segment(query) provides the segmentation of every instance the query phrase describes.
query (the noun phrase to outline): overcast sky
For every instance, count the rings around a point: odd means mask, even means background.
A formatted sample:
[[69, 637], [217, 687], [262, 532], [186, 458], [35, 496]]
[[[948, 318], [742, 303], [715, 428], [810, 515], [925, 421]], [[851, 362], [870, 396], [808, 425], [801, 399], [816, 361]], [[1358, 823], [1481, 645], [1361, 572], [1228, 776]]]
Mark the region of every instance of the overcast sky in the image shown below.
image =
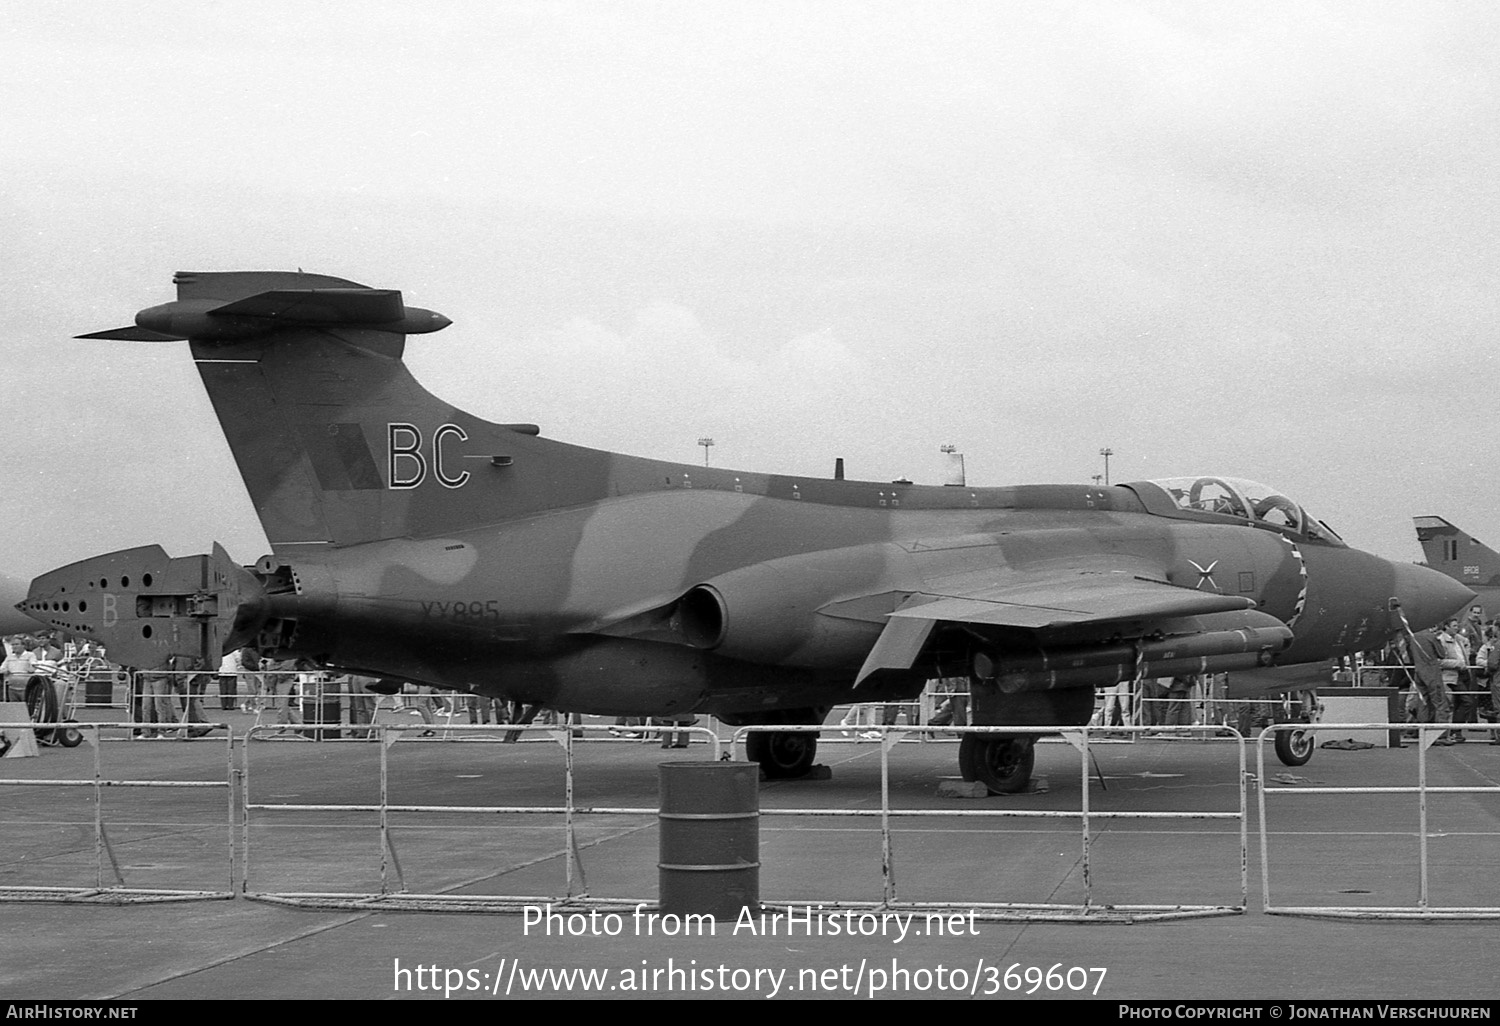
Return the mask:
[[408, 365], [436, 394], [493, 421], [535, 421], [553, 438], [668, 460], [699, 461], [708, 435], [715, 465], [825, 477], [841, 455], [852, 478], [941, 481], [940, 444], [962, 449], [973, 485], [1089, 481], [1110, 446], [1114, 481], [1205, 472], [1252, 478], [1281, 488], [1360, 547], [1394, 559], [1420, 560], [1410, 517], [1437, 513], [1498, 544], [1497, 216], [1500, 212], [1500, 7], [1492, 3], [773, 3], [195, 3], [57, 1], [9, 4], [1, 21], [0, 276], [0, 568], [26, 575], [106, 550], [156, 542], [183, 556], [220, 540], [245, 563], [267, 549], [184, 344], [70, 341], [70, 335], [128, 324], [138, 309], [172, 299], [174, 270], [307, 269], [393, 289], [454, 319], [447, 331], [409, 340]]

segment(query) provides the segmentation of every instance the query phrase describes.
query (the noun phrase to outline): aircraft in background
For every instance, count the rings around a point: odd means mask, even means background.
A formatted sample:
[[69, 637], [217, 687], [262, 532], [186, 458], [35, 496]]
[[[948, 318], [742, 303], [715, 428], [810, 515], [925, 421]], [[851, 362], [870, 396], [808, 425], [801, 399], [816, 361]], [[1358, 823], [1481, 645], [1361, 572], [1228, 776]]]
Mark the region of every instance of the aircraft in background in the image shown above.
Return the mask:
[[[1241, 691], [1292, 686], [1277, 676], [1258, 686], [1255, 673], [1381, 646], [1398, 626], [1397, 601], [1414, 627], [1435, 623], [1471, 599], [1470, 590], [1435, 571], [1358, 552], [1289, 498], [1262, 485], [1216, 475], [1099, 486], [1051, 485], [981, 488], [769, 475], [638, 458], [550, 441], [532, 424], [490, 424], [433, 397], [402, 364], [406, 335], [443, 329], [448, 318], [405, 305], [400, 292], [302, 272], [178, 273], [178, 300], [140, 312], [134, 326], [80, 337], [187, 341], [273, 550], [246, 569], [223, 552], [174, 559], [154, 545], [79, 561], [36, 579], [22, 609], [45, 624], [102, 640], [116, 660], [150, 668], [176, 652], [208, 658], [249, 643], [276, 658], [303, 657], [352, 672], [466, 690], [569, 712], [664, 717], [708, 712], [731, 724], [818, 725], [836, 703], [913, 699], [931, 677], [970, 676], [974, 723], [1060, 727], [1089, 721], [1097, 688], [1140, 677], [1232, 671]], [[1022, 790], [1031, 774], [1034, 736], [965, 736], [959, 747], [962, 774], [998, 792]], [[772, 776], [802, 776], [814, 763], [816, 735], [776, 730], [752, 734], [746, 753]]]
[[1478, 599], [1472, 604], [1482, 609], [1481, 618], [1487, 620], [1500, 616], [1500, 554], [1441, 517], [1433, 516], [1419, 516], [1413, 518], [1418, 540], [1423, 549], [1427, 565], [1463, 584], [1474, 592]]

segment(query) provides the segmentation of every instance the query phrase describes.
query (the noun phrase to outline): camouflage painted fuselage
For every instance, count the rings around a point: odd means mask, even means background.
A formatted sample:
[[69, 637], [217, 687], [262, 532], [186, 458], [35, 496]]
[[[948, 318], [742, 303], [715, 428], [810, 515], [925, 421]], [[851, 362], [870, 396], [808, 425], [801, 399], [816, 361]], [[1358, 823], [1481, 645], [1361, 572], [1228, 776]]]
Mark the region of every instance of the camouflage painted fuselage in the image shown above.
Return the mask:
[[[1400, 592], [1395, 565], [1355, 550], [1292, 542], [1284, 534], [1237, 525], [1183, 522], [1149, 514], [1130, 487], [976, 489], [777, 479], [749, 480], [747, 475], [675, 466], [676, 485], [421, 540], [391, 540], [331, 551], [295, 565], [303, 594], [270, 599], [266, 613], [298, 621], [298, 650], [384, 674], [449, 684], [560, 708], [617, 714], [700, 710], [735, 713], [850, 701], [853, 679], [892, 611], [915, 594], [947, 594], [956, 578], [1048, 573], [1101, 555], [1138, 561], [1142, 571], [1182, 586], [1223, 589], [1245, 597], [1295, 629], [1295, 640], [1277, 662], [1302, 662], [1381, 645], [1389, 633], [1388, 598]], [[672, 603], [705, 582], [724, 594], [724, 637], [711, 649], [700, 647]], [[882, 674], [859, 689], [866, 700], [914, 693], [932, 675], [967, 672], [960, 643], [906, 674]], [[1120, 623], [1053, 633], [1054, 644], [1104, 643], [1122, 633]], [[1196, 569], [1214, 565], [1211, 582]]]

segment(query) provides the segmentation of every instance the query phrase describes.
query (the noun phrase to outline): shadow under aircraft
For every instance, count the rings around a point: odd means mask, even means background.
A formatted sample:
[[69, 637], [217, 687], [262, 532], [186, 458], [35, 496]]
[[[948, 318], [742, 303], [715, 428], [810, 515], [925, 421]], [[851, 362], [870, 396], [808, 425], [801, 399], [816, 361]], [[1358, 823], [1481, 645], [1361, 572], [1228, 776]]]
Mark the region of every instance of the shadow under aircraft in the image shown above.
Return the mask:
[[[1089, 721], [1097, 688], [1148, 676], [1227, 672], [1243, 693], [1292, 688], [1281, 669], [1381, 646], [1400, 626], [1397, 605], [1414, 628], [1437, 622], [1470, 600], [1469, 590], [1438, 572], [1358, 552], [1287, 496], [1255, 483], [1211, 475], [1113, 485], [933, 486], [761, 474], [644, 459], [551, 441], [533, 424], [490, 424], [432, 396], [401, 362], [407, 336], [445, 328], [448, 318], [404, 304], [401, 293], [300, 271], [177, 274], [178, 300], [140, 312], [134, 326], [80, 337], [187, 342], [273, 551], [245, 568], [223, 552], [171, 559], [159, 546], [135, 548], [82, 561], [37, 577], [20, 609], [48, 625], [103, 641], [114, 659], [148, 668], [180, 653], [212, 660], [241, 645], [366, 675], [452, 688], [570, 712], [668, 718], [708, 712], [730, 724], [817, 725], [837, 703], [913, 699], [931, 677], [970, 677], [974, 724], [1060, 728]], [[1032, 770], [1034, 734], [966, 734], [959, 747], [961, 773], [999, 793], [1024, 788]], [[747, 754], [774, 777], [802, 776], [814, 763], [816, 734], [775, 729], [751, 734]]]

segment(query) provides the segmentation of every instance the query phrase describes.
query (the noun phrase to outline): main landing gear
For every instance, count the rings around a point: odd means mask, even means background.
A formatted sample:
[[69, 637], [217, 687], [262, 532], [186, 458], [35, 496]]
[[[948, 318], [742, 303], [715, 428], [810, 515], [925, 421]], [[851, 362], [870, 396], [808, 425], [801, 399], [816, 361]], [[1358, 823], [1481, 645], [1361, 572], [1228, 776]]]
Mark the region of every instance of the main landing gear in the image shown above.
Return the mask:
[[[814, 731], [794, 731], [758, 730], [745, 735], [746, 758], [759, 763], [766, 779], [795, 779], [807, 776], [813, 769], [817, 753], [818, 733]], [[821, 724], [827, 713], [826, 709], [785, 710], [764, 722], [775, 724], [815, 726]]]
[[748, 759], [759, 763], [767, 779], [793, 779], [806, 776], [813, 767], [816, 756], [818, 735], [814, 733], [768, 731], [758, 732], [745, 735], [746, 753]]
[[964, 781], [983, 783], [993, 794], [1019, 793], [1025, 790], [1030, 782], [1035, 760], [1034, 737], [1008, 737], [996, 735], [965, 734], [960, 742], [959, 753], [959, 768]]
[[[1094, 711], [1095, 695], [1093, 686], [1063, 687], [1033, 690], [1015, 689], [1003, 691], [997, 683], [999, 658], [995, 652], [981, 649], [971, 654], [970, 695], [970, 726], [1035, 727], [1060, 730], [1069, 725], [1088, 723]], [[963, 734], [959, 749], [959, 769], [964, 781], [983, 783], [991, 794], [1017, 794], [1030, 790], [1035, 759], [1035, 745], [1040, 735], [1036, 733], [1016, 734]]]

